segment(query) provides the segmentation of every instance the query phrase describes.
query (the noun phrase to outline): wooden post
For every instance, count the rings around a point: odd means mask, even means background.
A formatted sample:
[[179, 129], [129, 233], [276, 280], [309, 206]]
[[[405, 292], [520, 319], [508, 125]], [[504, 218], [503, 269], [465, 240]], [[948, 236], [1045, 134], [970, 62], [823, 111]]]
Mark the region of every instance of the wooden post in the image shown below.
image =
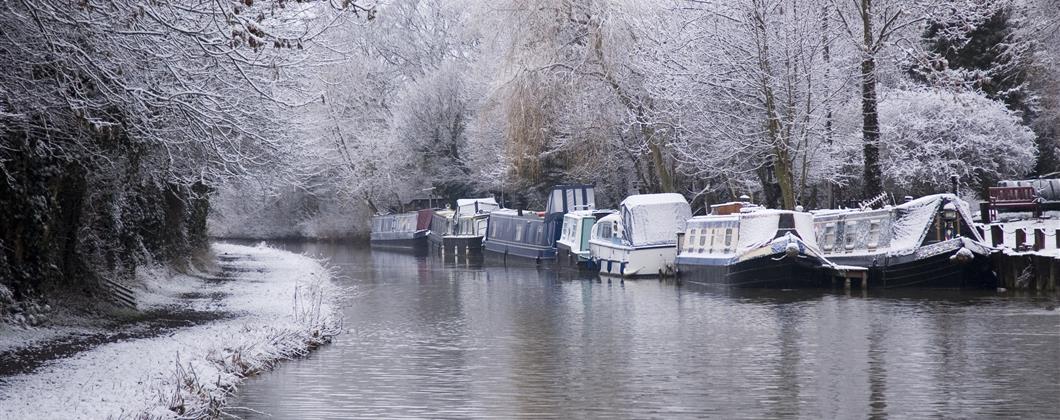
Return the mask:
[[1044, 229], [1036, 228], [1034, 231], [1034, 250], [1037, 251], [1045, 249], [1045, 233]]
[[1025, 245], [1026, 241], [1026, 230], [1021, 228], [1015, 230], [1015, 240], [1014, 249], [1019, 250]]
[[982, 223], [987, 225], [991, 223], [990, 210], [990, 202], [984, 202], [980, 204], [980, 209], [981, 219]]
[[991, 242], [994, 247], [997, 247], [1003, 244], [1004, 237], [1004, 233], [1003, 229], [1001, 225], [993, 225], [990, 227], [991, 237]]

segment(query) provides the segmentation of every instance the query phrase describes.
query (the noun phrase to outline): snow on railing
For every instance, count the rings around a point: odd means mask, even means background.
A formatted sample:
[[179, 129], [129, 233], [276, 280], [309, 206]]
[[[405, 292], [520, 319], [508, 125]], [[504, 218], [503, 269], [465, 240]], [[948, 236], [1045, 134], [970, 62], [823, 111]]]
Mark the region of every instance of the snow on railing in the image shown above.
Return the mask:
[[1060, 249], [1060, 221], [1052, 220], [1041, 220], [1043, 221], [1005, 223], [986, 225], [977, 225], [985, 242], [996, 248], [1006, 248], [1018, 251], [1032, 251], [1055, 250]]

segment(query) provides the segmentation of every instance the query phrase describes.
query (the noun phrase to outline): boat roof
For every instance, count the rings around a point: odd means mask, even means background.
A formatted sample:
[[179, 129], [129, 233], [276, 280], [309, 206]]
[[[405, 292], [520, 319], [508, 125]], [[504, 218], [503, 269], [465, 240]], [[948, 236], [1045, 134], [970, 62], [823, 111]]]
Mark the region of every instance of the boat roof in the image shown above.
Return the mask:
[[667, 206], [680, 203], [688, 206], [687, 200], [681, 194], [673, 193], [660, 193], [658, 194], [645, 194], [633, 195], [628, 197], [622, 201], [621, 205], [628, 208], [643, 206]]
[[511, 218], [541, 219], [543, 218], [539, 216], [536, 211], [526, 210], [522, 210], [522, 216], [519, 215], [519, 210], [515, 209], [499, 209], [488, 213], [492, 216], [497, 216]]

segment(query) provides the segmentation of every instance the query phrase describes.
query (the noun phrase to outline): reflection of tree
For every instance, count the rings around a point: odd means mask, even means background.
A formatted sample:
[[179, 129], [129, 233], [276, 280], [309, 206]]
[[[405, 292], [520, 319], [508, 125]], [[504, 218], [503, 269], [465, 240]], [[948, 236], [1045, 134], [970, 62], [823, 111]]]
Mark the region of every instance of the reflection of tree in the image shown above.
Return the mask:
[[806, 315], [798, 310], [797, 306], [789, 304], [780, 307], [775, 311], [778, 327], [778, 337], [780, 342], [779, 357], [776, 362], [776, 386], [780, 393], [772, 407], [769, 417], [781, 418], [798, 416], [800, 412], [801, 388], [799, 382], [799, 366], [802, 360], [800, 353], [800, 343], [801, 336], [799, 329], [802, 320]]
[[877, 322], [870, 323], [868, 354], [869, 388], [870, 395], [869, 399], [870, 419], [882, 419], [887, 417], [886, 386], [885, 351], [884, 337], [885, 333], [884, 328]]

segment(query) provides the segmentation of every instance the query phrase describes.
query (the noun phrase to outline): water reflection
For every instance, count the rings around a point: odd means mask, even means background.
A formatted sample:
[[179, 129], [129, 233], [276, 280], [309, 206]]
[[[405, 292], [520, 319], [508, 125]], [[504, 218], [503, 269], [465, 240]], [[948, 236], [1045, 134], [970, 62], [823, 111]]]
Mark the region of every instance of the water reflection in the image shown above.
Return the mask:
[[[282, 418], [417, 417], [662, 417], [705, 416], [753, 418], [797, 417], [868, 418], [1019, 416], [1060, 418], [1056, 397], [1060, 389], [1060, 312], [1042, 309], [1056, 297], [1000, 298], [990, 293], [892, 291], [879, 295], [786, 291], [730, 291], [660, 280], [610, 281], [567, 271], [490, 265], [447, 257], [372, 251], [347, 245], [284, 244], [292, 250], [328, 258], [344, 273], [340, 281], [352, 290], [343, 308], [348, 333], [307, 359], [292, 362], [246, 383], [233, 403]], [[248, 418], [260, 417], [252, 412], [235, 411]]]

